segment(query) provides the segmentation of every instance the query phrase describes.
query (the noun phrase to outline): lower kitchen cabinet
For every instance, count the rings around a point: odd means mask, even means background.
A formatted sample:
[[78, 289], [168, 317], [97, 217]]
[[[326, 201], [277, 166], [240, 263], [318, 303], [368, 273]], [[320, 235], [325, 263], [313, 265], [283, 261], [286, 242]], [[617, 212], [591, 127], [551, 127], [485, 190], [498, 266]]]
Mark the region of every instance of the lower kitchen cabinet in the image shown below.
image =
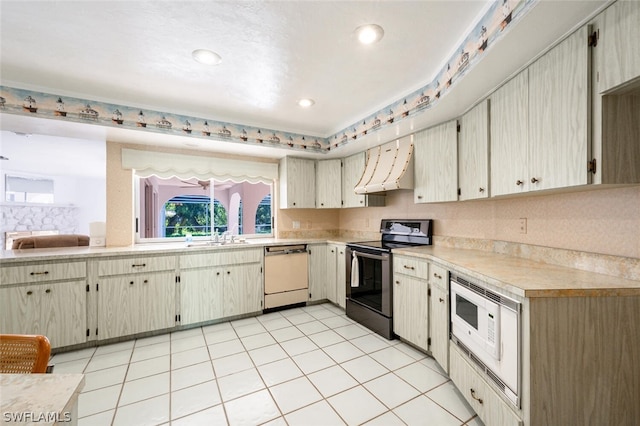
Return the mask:
[[346, 250], [346, 245], [342, 244], [338, 244], [336, 247], [337, 254], [336, 267], [336, 295], [337, 303], [341, 308], [346, 309], [346, 260], [345, 256]]
[[318, 301], [327, 299], [327, 254], [328, 252], [326, 244], [315, 244], [313, 245], [308, 245], [309, 257], [309, 301]]
[[431, 342], [430, 350], [434, 358], [443, 369], [447, 372], [449, 371], [449, 324], [448, 291], [436, 285], [431, 285], [430, 304], [430, 330]]
[[394, 333], [411, 343], [428, 352], [429, 326], [429, 314], [428, 281], [399, 274], [394, 274], [393, 299], [393, 323]]
[[260, 264], [246, 264], [248, 265], [226, 266], [221, 269], [222, 281], [224, 298], [223, 311], [223, 316], [228, 317], [261, 311], [263, 306], [263, 299], [264, 291], [262, 279], [262, 268]]
[[180, 272], [180, 321], [181, 325], [193, 324], [217, 319], [223, 317], [223, 309], [224, 301], [223, 296], [222, 269], [201, 268], [197, 269], [188, 269]]
[[435, 263], [430, 263], [428, 277], [430, 288], [430, 350], [432, 355], [443, 369], [447, 372], [449, 371], [449, 280], [447, 269]]
[[262, 279], [262, 248], [253, 247], [249, 248], [234, 249], [186, 254], [179, 256], [179, 289], [180, 296], [179, 312], [180, 325], [186, 325], [216, 320], [224, 317], [256, 312], [262, 310], [264, 293]]
[[345, 244], [334, 244], [327, 244], [327, 264], [326, 271], [327, 293], [327, 299], [345, 309], [346, 307], [346, 261], [345, 256], [346, 248]]
[[416, 257], [400, 255], [393, 255], [393, 311], [394, 333], [406, 341], [425, 351], [430, 353], [444, 370], [448, 372], [449, 364], [449, 323], [447, 270], [438, 265]]
[[99, 339], [106, 339], [174, 327], [175, 323], [175, 302], [176, 298], [175, 285], [175, 272], [162, 272], [111, 277], [101, 279], [98, 290], [98, 330], [97, 335]]
[[450, 357], [451, 369], [450, 376], [455, 385], [469, 403], [474, 410], [486, 425], [514, 426], [523, 425], [521, 420], [486, 382], [457, 349], [454, 344], [451, 344]]
[[393, 321], [394, 333], [409, 342], [425, 351], [429, 351], [429, 285], [427, 280], [429, 268], [429, 263], [417, 258], [398, 255], [394, 255], [393, 260]]
[[0, 298], [2, 305], [0, 312], [0, 329], [3, 333], [22, 334], [41, 334], [47, 336], [53, 348], [67, 346], [86, 342], [86, 281], [76, 281], [26, 285], [22, 286], [0, 288]]
[[337, 269], [337, 246], [334, 244], [327, 244], [326, 249], [326, 269], [325, 273], [326, 289], [326, 296], [328, 300], [334, 303], [337, 303], [337, 272], [335, 272]]
[[176, 323], [176, 255], [137, 257], [130, 256], [98, 261], [98, 283], [96, 287], [97, 313], [97, 323], [96, 338], [100, 340], [164, 329], [174, 327]]

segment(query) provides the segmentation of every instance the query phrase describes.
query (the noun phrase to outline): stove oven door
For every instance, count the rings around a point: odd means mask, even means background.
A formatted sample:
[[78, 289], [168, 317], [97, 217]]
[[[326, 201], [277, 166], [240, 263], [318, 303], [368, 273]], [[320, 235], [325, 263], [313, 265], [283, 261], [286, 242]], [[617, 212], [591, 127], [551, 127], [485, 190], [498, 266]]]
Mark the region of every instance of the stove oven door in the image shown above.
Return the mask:
[[347, 299], [390, 318], [392, 317], [392, 287], [391, 264], [391, 254], [388, 252], [358, 247], [347, 247], [346, 253], [347, 275], [346, 291]]

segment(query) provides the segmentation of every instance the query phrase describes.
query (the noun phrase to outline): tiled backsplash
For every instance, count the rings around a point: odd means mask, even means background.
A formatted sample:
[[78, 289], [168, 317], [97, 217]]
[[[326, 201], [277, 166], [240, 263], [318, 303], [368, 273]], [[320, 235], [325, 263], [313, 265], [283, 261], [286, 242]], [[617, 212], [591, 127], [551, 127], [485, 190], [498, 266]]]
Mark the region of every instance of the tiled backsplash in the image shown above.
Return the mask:
[[[491, 251], [534, 260], [632, 279], [640, 280], [640, 186], [511, 198], [432, 204], [413, 204], [413, 191], [403, 190], [388, 192], [386, 207], [360, 208], [337, 210], [338, 216], [330, 210], [280, 210], [284, 219], [279, 221], [279, 236], [289, 238], [331, 237], [338, 230], [342, 239], [364, 240], [379, 238], [380, 221], [384, 218], [434, 218], [434, 244], [470, 249]], [[313, 236], [305, 229], [291, 230], [292, 220], [312, 224]], [[520, 233], [520, 218], [527, 218], [527, 233]], [[322, 225], [332, 230], [330, 235], [318, 235]]]
[[[423, 204], [413, 204], [413, 191], [407, 190], [392, 191], [387, 194], [387, 203], [385, 207], [341, 210], [338, 227], [343, 232], [376, 232], [382, 218], [434, 218], [434, 235], [440, 237], [452, 237], [481, 241], [500, 241], [607, 255], [635, 258], [640, 258], [640, 186], [630, 187], [510, 198], [447, 203]], [[527, 233], [520, 233], [519, 218], [527, 218]]]

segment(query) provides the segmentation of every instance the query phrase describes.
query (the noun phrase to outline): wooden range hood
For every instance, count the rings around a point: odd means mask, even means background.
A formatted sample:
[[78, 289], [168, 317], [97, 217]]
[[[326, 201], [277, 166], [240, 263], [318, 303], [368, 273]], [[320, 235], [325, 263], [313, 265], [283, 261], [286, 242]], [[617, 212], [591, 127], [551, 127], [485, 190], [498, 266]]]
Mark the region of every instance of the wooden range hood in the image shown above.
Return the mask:
[[371, 149], [367, 150], [367, 159], [365, 169], [361, 178], [355, 189], [356, 194], [365, 194], [376, 193], [399, 189], [413, 189], [414, 185], [413, 134], [387, 143]]

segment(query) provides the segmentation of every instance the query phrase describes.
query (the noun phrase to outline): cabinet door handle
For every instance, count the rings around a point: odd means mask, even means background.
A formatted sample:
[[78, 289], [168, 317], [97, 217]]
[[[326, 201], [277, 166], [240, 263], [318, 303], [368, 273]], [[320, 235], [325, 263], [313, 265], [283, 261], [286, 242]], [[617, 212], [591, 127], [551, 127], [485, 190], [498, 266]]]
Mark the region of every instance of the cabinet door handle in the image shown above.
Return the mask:
[[323, 205], [324, 207], [324, 203], [320, 203], [322, 207]]
[[362, 204], [363, 204], [363, 200], [360, 200], [359, 203]]
[[418, 199], [423, 199], [423, 196], [422, 195], [418, 195], [417, 198]]
[[48, 294], [51, 293], [51, 289], [46, 289], [45, 292], [46, 293]]
[[147, 281], [146, 279], [142, 282], [146, 284], [147, 282], [148, 284], [148, 279]]
[[442, 279], [442, 276], [437, 274], [438, 273], [434, 273], [433, 276], [438, 279]]
[[475, 390], [472, 388], [470, 388], [470, 392], [473, 399], [477, 401], [481, 404], [483, 404], [483, 400], [475, 395]]
[[531, 183], [535, 183], [534, 184], [540, 181], [538, 180], [540, 179], [538, 179], [534, 177], [531, 178]]
[[486, 190], [482, 187], [480, 187], [479, 190], [480, 193], [482, 193]]
[[404, 265], [402, 266], [406, 269], [415, 270], [415, 267], [406, 265]]
[[443, 298], [439, 298], [439, 302], [444, 303], [445, 302]]
[[134, 268], [139, 267], [145, 267], [146, 265], [146, 263], [141, 263], [143, 264], [132, 264], [133, 269]]
[[517, 186], [519, 186], [523, 184], [524, 182], [520, 180], [517, 180], [516, 183]]
[[33, 294], [34, 293], [30, 290], [25, 293], [29, 296]]
[[216, 275], [219, 276], [220, 274], [220, 272], [217, 272]]
[[134, 281], [130, 281], [130, 285], [133, 285], [134, 283]]
[[297, 204], [294, 202], [291, 204], [294, 206]]
[[30, 274], [31, 276], [40, 275], [48, 275], [49, 273], [49, 271], [45, 271], [41, 272], [31, 272]]
[[230, 271], [227, 271], [228, 276], [230, 273]]
[[397, 280], [394, 282], [398, 285], [401, 283], [399, 282], [401, 281]]

